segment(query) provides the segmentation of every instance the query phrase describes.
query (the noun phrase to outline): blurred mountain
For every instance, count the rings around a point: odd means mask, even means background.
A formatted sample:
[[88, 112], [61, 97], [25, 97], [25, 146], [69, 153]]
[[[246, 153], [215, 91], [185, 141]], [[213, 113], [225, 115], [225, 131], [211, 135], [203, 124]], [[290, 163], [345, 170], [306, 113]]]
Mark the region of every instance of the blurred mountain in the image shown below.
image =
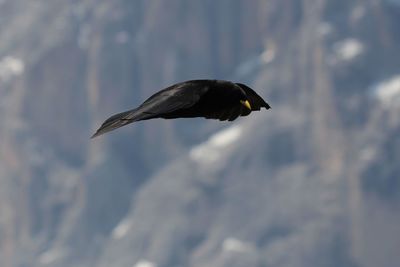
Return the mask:
[[[400, 2], [396, 0], [359, 1], [353, 0], [229, 0], [112, 1], [100, 0], [0, 0], [0, 266], [5, 267], [79, 266], [152, 267], [198, 266], [321, 267], [395, 267], [400, 261], [400, 90]], [[107, 116], [131, 108], [156, 91], [176, 82], [196, 78], [219, 78], [244, 82], [256, 89], [272, 105], [272, 110], [227, 123], [198, 119], [169, 121], [157, 120], [135, 124], [94, 140], [88, 138]]]

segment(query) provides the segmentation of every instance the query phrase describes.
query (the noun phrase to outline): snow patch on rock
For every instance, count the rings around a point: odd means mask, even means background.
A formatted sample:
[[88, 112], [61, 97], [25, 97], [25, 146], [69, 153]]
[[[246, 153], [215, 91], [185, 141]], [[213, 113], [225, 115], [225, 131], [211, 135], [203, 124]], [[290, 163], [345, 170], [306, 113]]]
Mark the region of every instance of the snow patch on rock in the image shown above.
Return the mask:
[[20, 59], [15, 57], [9, 56], [7, 56], [0, 60], [0, 81], [7, 81], [15, 76], [19, 76], [20, 75], [24, 72], [25, 66], [24, 62]]
[[349, 61], [355, 58], [364, 52], [364, 45], [358, 40], [354, 38], [348, 38], [346, 39], [341, 41], [334, 44], [334, 50], [336, 55], [339, 60], [344, 61]]
[[244, 253], [252, 251], [254, 248], [254, 246], [248, 242], [245, 242], [235, 238], [230, 237], [230, 238], [225, 239], [223, 243], [222, 248], [224, 252], [229, 252]]
[[58, 249], [51, 249], [42, 253], [39, 258], [39, 262], [44, 265], [48, 265], [53, 263], [57, 260], [61, 258], [64, 254], [64, 252]]
[[156, 267], [158, 266], [154, 263], [146, 260], [142, 260], [138, 261], [135, 265], [132, 266], [135, 267]]
[[379, 83], [375, 88], [374, 92], [376, 97], [381, 101], [381, 103], [387, 107], [400, 103], [400, 74], [399, 74]]
[[112, 237], [115, 239], [120, 239], [122, 238], [128, 233], [131, 228], [131, 223], [129, 220], [125, 219], [126, 220], [122, 220], [113, 230], [112, 233]]
[[189, 155], [192, 160], [199, 163], [204, 164], [214, 163], [220, 159], [222, 155], [222, 150], [232, 145], [241, 137], [242, 133], [242, 129], [239, 125], [234, 125], [217, 133], [213, 135], [204, 143], [199, 145], [192, 148]]

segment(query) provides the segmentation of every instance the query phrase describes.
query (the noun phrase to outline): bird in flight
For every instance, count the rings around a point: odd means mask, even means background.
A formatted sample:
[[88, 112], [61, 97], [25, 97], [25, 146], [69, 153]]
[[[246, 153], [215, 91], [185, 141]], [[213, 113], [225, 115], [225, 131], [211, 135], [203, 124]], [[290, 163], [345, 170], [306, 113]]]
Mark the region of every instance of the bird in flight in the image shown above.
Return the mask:
[[146, 100], [137, 108], [114, 115], [106, 120], [91, 138], [93, 138], [128, 124], [138, 121], [159, 118], [167, 119], [184, 118], [203, 117], [209, 119], [217, 119], [221, 121], [232, 121], [241, 116], [247, 116], [253, 111], [259, 111], [262, 107], [269, 109], [270, 107], [254, 90], [244, 84], [221, 80], [192, 80], [175, 84], [156, 93]]

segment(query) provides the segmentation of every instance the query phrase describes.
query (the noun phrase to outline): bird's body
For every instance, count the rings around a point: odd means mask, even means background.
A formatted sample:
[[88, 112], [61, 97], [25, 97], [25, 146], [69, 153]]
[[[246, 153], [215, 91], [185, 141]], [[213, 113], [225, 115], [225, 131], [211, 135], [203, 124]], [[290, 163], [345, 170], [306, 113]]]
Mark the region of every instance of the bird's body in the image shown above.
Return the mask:
[[123, 126], [132, 122], [157, 118], [171, 119], [180, 118], [184, 118], [203, 117], [209, 119], [218, 119], [222, 121], [228, 120], [233, 121], [239, 116], [247, 116], [252, 111], [259, 110], [263, 107], [269, 109], [270, 107], [254, 90], [243, 84], [220, 80], [192, 80], [173, 85], [154, 94], [144, 102], [137, 108], [124, 112], [115, 115], [106, 120], [92, 137], [92, 138]]

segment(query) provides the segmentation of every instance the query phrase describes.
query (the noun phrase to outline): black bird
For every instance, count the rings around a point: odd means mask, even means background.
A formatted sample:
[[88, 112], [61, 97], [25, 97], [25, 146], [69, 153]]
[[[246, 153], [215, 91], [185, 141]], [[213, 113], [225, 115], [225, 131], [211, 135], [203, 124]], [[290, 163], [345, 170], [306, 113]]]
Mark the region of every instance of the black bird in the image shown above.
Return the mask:
[[93, 138], [100, 135], [136, 121], [146, 120], [156, 118], [172, 119], [177, 118], [183, 118], [204, 117], [208, 119], [214, 119], [233, 121], [239, 116], [247, 116], [253, 111], [259, 110], [263, 107], [269, 110], [270, 106], [253, 90], [244, 84], [221, 80], [192, 80], [179, 83], [162, 90], [153, 95], [137, 108], [117, 114], [107, 119], [96, 132], [92, 137]]

